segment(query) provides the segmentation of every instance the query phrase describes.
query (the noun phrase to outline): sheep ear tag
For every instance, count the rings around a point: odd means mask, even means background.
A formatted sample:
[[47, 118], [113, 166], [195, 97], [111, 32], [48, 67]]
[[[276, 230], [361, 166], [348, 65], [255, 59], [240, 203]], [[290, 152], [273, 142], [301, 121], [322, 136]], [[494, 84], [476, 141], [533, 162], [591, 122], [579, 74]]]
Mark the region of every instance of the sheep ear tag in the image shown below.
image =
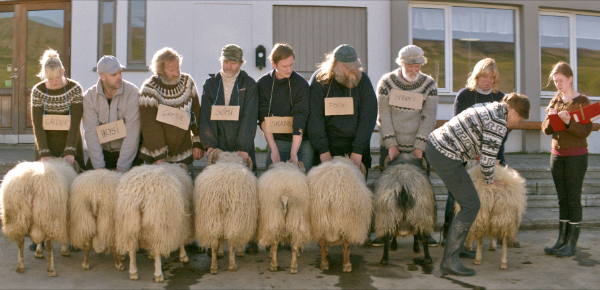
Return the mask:
[[52, 115], [46, 114], [44, 115], [43, 116], [43, 129], [46, 130], [51, 130], [68, 131], [70, 128], [71, 120], [71, 116], [69, 115]]
[[117, 121], [98, 126], [96, 128], [98, 139], [100, 144], [103, 144], [115, 140], [127, 137], [124, 121], [122, 119]]
[[352, 97], [333, 97], [324, 99], [325, 105], [325, 116], [338, 115], [354, 115], [354, 105]]
[[418, 110], [422, 110], [423, 100], [423, 94], [405, 91], [396, 89], [392, 89], [389, 95], [389, 105], [404, 108], [408, 108]]
[[156, 120], [160, 122], [175, 126], [187, 131], [189, 127], [190, 121], [190, 117], [187, 111], [160, 104], [162, 105], [159, 105]]
[[211, 109], [211, 115], [210, 120], [231, 121], [238, 121], [239, 119], [240, 106], [229, 106], [213, 105]]

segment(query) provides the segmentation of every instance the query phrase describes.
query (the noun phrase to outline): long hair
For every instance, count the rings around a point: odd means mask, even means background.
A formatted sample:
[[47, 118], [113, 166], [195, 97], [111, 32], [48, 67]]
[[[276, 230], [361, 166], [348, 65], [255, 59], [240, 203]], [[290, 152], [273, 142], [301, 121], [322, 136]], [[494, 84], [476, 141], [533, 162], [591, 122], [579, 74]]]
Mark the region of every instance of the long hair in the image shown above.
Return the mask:
[[477, 63], [467, 79], [466, 86], [469, 90], [473, 91], [477, 91], [477, 78], [481, 76], [489, 76], [490, 74], [494, 76], [494, 83], [492, 86], [492, 92], [497, 94], [498, 90], [499, 80], [499, 71], [496, 64], [494, 59], [490, 58], [486, 58], [481, 60]]
[[[548, 78], [548, 81], [545, 87], [549, 86], [552, 81], [553, 83], [553, 76], [557, 74], [561, 74], [568, 78], [569, 77], [573, 77], [573, 71], [569, 64], [563, 61], [560, 61], [554, 65]], [[573, 87], [573, 85], [571, 82], [571, 87]], [[558, 92], [559, 95], [562, 92]]]
[[335, 60], [334, 55], [333, 53], [329, 53], [325, 55], [325, 61], [324, 61], [316, 66], [321, 69], [319, 73], [317, 74], [316, 78], [318, 82], [326, 84], [330, 83], [335, 77], [334, 67], [337, 65], [337, 60]]
[[60, 59], [57, 51], [53, 49], [47, 49], [44, 53], [40, 60], [41, 71], [36, 75], [42, 80], [53, 79], [59, 77], [64, 67]]
[[181, 65], [183, 57], [180, 55], [173, 49], [169, 47], [164, 47], [155, 53], [153, 57], [151, 62], [150, 69], [155, 75], [159, 75], [164, 76], [164, 71], [165, 63], [174, 60], [178, 60], [180, 65]]

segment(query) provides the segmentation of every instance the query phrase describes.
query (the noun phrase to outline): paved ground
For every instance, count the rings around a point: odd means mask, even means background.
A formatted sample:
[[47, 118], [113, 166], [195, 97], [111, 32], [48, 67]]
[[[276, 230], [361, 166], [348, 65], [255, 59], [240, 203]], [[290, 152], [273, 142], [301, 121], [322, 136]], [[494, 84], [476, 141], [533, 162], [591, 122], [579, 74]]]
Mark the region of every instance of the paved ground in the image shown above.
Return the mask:
[[310, 243], [299, 259], [299, 272], [293, 275], [289, 273], [290, 252], [282, 249], [278, 252], [280, 271], [270, 273], [268, 253], [262, 249], [258, 255], [248, 255], [237, 259], [238, 272], [227, 272], [227, 259], [218, 260], [220, 271], [215, 275], [209, 274], [210, 260], [206, 254], [190, 254], [191, 264], [179, 263], [176, 252], [167, 259], [163, 259], [164, 283], [153, 283], [153, 261], [142, 254], [137, 254], [139, 281], [130, 281], [128, 271], [128, 257], [125, 261], [125, 271], [115, 271], [111, 255], [90, 254], [90, 271], [81, 270], [82, 252], [72, 253], [70, 258], [61, 257], [58, 244], [54, 246], [55, 264], [58, 276], [53, 278], [47, 277], [45, 260], [34, 259], [34, 252], [25, 251], [25, 273], [16, 273], [17, 257], [17, 245], [2, 239], [0, 243], [0, 289], [30, 289], [34, 288], [55, 289], [93, 288], [98, 289], [264, 289], [422, 289], [426, 288], [447, 289], [558, 289], [597, 289], [600, 282], [598, 271], [600, 267], [600, 227], [587, 227], [582, 229], [578, 252], [574, 257], [560, 258], [543, 254], [543, 247], [555, 242], [555, 229], [519, 231], [518, 238], [522, 244], [522, 248], [508, 250], [508, 270], [499, 270], [501, 249], [491, 252], [487, 250], [489, 242], [484, 242], [483, 261], [481, 265], [473, 265], [472, 260], [462, 259], [464, 264], [477, 270], [477, 276], [471, 277], [440, 276], [439, 269], [443, 248], [435, 247], [430, 250], [434, 262], [432, 266], [415, 263], [414, 259], [423, 255], [412, 253], [412, 239], [401, 240], [399, 250], [390, 253], [390, 265], [386, 267], [378, 266], [383, 248], [351, 246], [352, 273], [342, 273], [341, 268], [341, 246], [330, 249], [330, 270], [323, 271], [318, 268], [320, 259], [317, 243]]

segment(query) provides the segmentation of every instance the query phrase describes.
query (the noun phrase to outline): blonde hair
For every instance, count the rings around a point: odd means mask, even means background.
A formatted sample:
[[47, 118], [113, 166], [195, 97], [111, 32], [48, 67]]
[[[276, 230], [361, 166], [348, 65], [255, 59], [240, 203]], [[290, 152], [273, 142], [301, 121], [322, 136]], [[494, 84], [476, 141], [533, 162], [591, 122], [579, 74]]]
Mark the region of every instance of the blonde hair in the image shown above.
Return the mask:
[[57, 51], [52, 49], [47, 49], [44, 53], [40, 60], [41, 71], [36, 75], [43, 80], [51, 79], [55, 79], [61, 75], [64, 68]]
[[173, 49], [169, 47], [164, 47], [155, 53], [153, 57], [151, 62], [150, 69], [155, 75], [160, 75], [164, 76], [164, 71], [165, 63], [174, 60], [178, 60], [180, 65], [181, 65], [183, 57], [180, 55]]
[[337, 60], [335, 60], [334, 55], [333, 53], [329, 53], [325, 55], [325, 61], [324, 61], [316, 66], [321, 69], [319, 73], [317, 74], [316, 78], [318, 82], [327, 84], [331, 82], [332, 78], [333, 80], [335, 76], [334, 68], [337, 64]]
[[499, 71], [496, 64], [494, 59], [490, 58], [486, 58], [479, 61], [475, 66], [473, 70], [470, 74], [467, 80], [466, 86], [469, 90], [473, 91], [477, 90], [477, 78], [483, 76], [487, 76], [491, 74], [494, 75], [494, 83], [492, 86], [492, 92], [497, 94], [498, 90], [499, 80]]

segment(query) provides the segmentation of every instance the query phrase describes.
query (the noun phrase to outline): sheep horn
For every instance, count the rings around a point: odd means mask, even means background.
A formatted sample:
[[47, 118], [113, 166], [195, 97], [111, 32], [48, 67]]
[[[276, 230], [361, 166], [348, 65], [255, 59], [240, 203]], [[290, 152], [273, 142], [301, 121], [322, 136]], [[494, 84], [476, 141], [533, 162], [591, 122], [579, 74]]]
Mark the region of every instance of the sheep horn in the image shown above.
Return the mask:
[[360, 163], [360, 169], [362, 174], [366, 177], [367, 175], [367, 171], [365, 165], [362, 163]]
[[388, 165], [391, 160], [389, 156], [388, 155], [385, 159], [384, 163], [384, 167], [383, 167], [384, 169], [388, 167]]
[[216, 148], [215, 148], [208, 154], [207, 159], [207, 166], [211, 165], [218, 158], [218, 154], [222, 151], [220, 149]]
[[298, 166], [301, 172], [305, 174], [306, 173], [306, 169], [302, 161], [298, 161]]
[[253, 169], [253, 162], [250, 156], [249, 155], [246, 161], [246, 164], [247, 166], [250, 170], [251, 172]]

